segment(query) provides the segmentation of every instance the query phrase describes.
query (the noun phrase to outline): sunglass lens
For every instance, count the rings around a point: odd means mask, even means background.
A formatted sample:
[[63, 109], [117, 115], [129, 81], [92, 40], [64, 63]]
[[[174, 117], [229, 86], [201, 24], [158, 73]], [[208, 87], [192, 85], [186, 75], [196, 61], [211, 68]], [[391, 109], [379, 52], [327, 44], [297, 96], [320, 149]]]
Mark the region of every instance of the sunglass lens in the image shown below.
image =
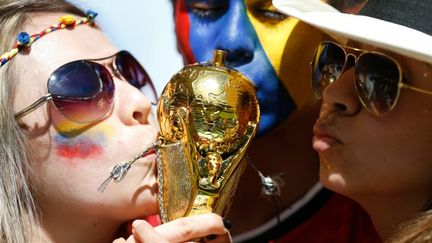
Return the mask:
[[146, 71], [132, 55], [126, 51], [122, 51], [117, 54], [115, 62], [116, 66], [118, 70], [125, 79], [131, 84], [142, 91], [147, 98], [153, 103], [157, 103], [157, 94], [150, 78]]
[[314, 94], [316, 98], [321, 99], [323, 90], [331, 83], [337, 79], [340, 75], [344, 67], [346, 54], [342, 48], [335, 44], [330, 42], [324, 42], [319, 45], [317, 49], [314, 57], [311, 64], [312, 66], [312, 87]]
[[114, 89], [114, 85], [111, 74], [106, 68], [99, 64], [86, 61], [75, 61], [66, 64], [57, 69], [51, 76], [48, 81], [48, 90], [52, 95], [55, 106], [64, 116], [73, 121], [83, 123], [87, 123], [99, 120], [107, 114], [111, 110], [113, 103]]
[[372, 53], [365, 53], [358, 58], [355, 69], [355, 82], [357, 91], [361, 101], [366, 107], [370, 111], [376, 114], [382, 114], [391, 110], [395, 106], [399, 91], [398, 84], [400, 80], [400, 71], [397, 64], [390, 58], [380, 54]]

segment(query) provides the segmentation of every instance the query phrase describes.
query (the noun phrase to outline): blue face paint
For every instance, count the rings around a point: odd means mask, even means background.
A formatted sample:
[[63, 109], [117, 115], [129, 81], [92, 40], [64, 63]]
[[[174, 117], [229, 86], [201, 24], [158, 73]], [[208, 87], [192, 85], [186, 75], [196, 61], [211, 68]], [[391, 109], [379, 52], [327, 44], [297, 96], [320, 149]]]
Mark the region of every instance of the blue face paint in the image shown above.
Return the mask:
[[176, 26], [190, 26], [189, 31], [188, 39], [183, 38], [179, 38], [179, 42], [190, 42], [188, 43], [179, 43], [184, 46], [190, 46], [195, 61], [199, 62], [211, 60], [214, 49], [220, 49], [227, 50], [229, 53], [227, 57], [226, 64], [237, 69], [246, 75], [255, 85], [257, 89], [257, 95], [260, 103], [261, 119], [258, 134], [259, 136], [264, 134], [285, 120], [295, 108], [293, 100], [291, 99], [287, 90], [279, 78], [263, 48], [259, 40], [256, 32], [247, 14], [246, 6], [244, 0], [178, 0], [178, 4], [185, 4], [187, 9], [188, 23], [184, 23], [184, 18], [177, 19]]

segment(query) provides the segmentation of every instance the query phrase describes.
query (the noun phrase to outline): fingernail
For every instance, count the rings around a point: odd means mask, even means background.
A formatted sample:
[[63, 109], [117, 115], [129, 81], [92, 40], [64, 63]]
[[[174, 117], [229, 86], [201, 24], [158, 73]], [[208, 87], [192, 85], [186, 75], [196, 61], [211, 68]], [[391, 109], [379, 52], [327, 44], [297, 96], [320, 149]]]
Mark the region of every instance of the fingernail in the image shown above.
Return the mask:
[[204, 238], [207, 240], [213, 240], [217, 238], [217, 235], [216, 234], [212, 234], [207, 236]]
[[232, 228], [232, 223], [228, 220], [223, 218], [222, 220], [225, 228], [229, 230]]
[[137, 227], [141, 224], [142, 224], [142, 220], [134, 220], [132, 224], [132, 227], [136, 228]]

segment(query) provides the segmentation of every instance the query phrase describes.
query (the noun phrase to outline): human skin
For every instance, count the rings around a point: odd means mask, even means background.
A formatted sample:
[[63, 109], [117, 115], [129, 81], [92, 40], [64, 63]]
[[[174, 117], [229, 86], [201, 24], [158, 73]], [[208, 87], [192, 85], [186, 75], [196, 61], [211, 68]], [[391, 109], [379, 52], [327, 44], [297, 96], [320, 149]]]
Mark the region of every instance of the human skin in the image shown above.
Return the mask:
[[[329, 38], [314, 28], [276, 11], [270, 0], [176, 0], [175, 5], [175, 17], [178, 45], [186, 63], [198, 62], [211, 60], [214, 49], [223, 49], [229, 51], [226, 64], [239, 70], [255, 84], [260, 105], [261, 116], [257, 139], [251, 144], [248, 154], [251, 161], [266, 175], [281, 175], [284, 181], [281, 196], [277, 198], [278, 208], [287, 209], [318, 182], [318, 159], [310, 144], [311, 131], [319, 110], [319, 102], [313, 98], [310, 86], [310, 62], [315, 47], [322, 39]], [[276, 214], [270, 200], [261, 195], [261, 182], [255, 171], [249, 165], [240, 182], [233, 205], [228, 216], [236, 226], [231, 233], [237, 234], [260, 226]], [[341, 0], [336, 0], [331, 3], [346, 6]], [[246, 220], [245, 214], [250, 215]], [[357, 0], [353, 2], [364, 2]]]
[[[281, 174], [285, 182], [279, 203], [282, 208], [287, 207], [297, 200], [318, 181], [318, 166], [317, 157], [310, 145], [311, 129], [316, 118], [319, 105], [310, 92], [309, 69], [309, 60], [313, 53], [313, 47], [323, 38], [322, 34], [313, 28], [294, 19], [278, 13], [272, 5], [270, 0], [216, 0], [212, 1], [178, 0], [176, 4], [176, 28], [179, 45], [187, 63], [211, 60], [213, 49], [218, 48], [229, 51], [226, 64], [232, 66], [242, 72], [255, 83], [261, 111], [261, 117], [258, 138], [251, 146], [248, 153], [252, 162], [266, 174]], [[260, 225], [274, 215], [274, 208], [268, 200], [260, 195], [261, 182], [252, 167], [248, 167], [242, 178], [232, 207], [228, 216], [236, 227], [232, 228], [236, 234]], [[251, 215], [246, 221], [244, 214]]]
[[[144, 94], [118, 76], [113, 75], [115, 86], [114, 107], [105, 119], [91, 124], [79, 124], [71, 122], [61, 115], [53, 104], [45, 105], [20, 119], [20, 125], [30, 136], [31, 157], [30, 166], [32, 170], [31, 179], [31, 187], [37, 202], [37, 208], [40, 215], [41, 225], [38, 229], [41, 239], [35, 237], [35, 241], [50, 242], [110, 242], [118, 236], [118, 230], [127, 222], [158, 213], [157, 199], [157, 185], [155, 173], [155, 154], [151, 153], [135, 162], [123, 180], [119, 183], [111, 182], [103, 193], [96, 190], [109, 175], [109, 168], [121, 161], [127, 161], [139, 154], [156, 140], [158, 132], [151, 109], [151, 104]], [[70, 30], [59, 30], [46, 35], [31, 46], [31, 51], [22, 55], [18, 55], [11, 63], [11, 77], [17, 84], [14, 99], [14, 107], [15, 113], [28, 106], [47, 93], [46, 82], [51, 73], [60, 66], [68, 62], [76, 60], [98, 58], [112, 55], [118, 51], [98, 28], [82, 25]], [[209, 214], [207, 220], [212, 223], [211, 227], [201, 223], [201, 228], [187, 228], [189, 219], [182, 219], [186, 222], [180, 225], [175, 223], [164, 225], [165, 229], [160, 236], [164, 237], [177, 232], [186, 232], [188, 237], [197, 237], [210, 234], [226, 234], [227, 230], [223, 225], [220, 216]], [[67, 13], [36, 13], [30, 15], [31, 19], [19, 30], [34, 34], [58, 21], [58, 17]], [[100, 62], [110, 69], [110, 59]], [[145, 239], [141, 234], [137, 231], [137, 235]]]
[[[314, 128], [313, 146], [319, 152], [320, 160], [320, 181], [329, 189], [350, 197], [359, 202], [368, 212], [382, 239], [386, 239], [397, 224], [413, 216], [424, 208], [430, 200], [432, 195], [432, 178], [429, 173], [432, 169], [432, 153], [430, 146], [432, 139], [431, 121], [432, 117], [432, 96], [402, 89], [398, 102], [392, 111], [386, 114], [378, 116], [370, 113], [362, 106], [357, 96], [354, 84], [353, 70], [349, 69], [343, 73], [341, 77], [328, 86], [323, 93], [323, 103], [319, 117]], [[401, 65], [406, 82], [410, 85], [427, 90], [432, 90], [432, 65], [369, 46], [353, 42], [352, 46], [368, 50], [375, 50], [386, 53], [396, 59]]]
[[[294, 19], [280, 13], [274, 8], [270, 0], [178, 0], [176, 4], [176, 22], [176, 27], [180, 48], [185, 58], [187, 63], [202, 62], [211, 60], [214, 49], [222, 49], [228, 51], [226, 65], [234, 67], [246, 75], [255, 85], [260, 105], [261, 116], [258, 135], [262, 135], [281, 124], [295, 109], [300, 109], [312, 99], [309, 93], [309, 81], [305, 75], [309, 70], [308, 62], [312, 54], [309, 47], [314, 45], [316, 41], [323, 37], [320, 33]], [[344, 6], [340, 0], [336, 0], [331, 3]]]
[[231, 238], [220, 217], [214, 214], [200, 214], [184, 218], [179, 218], [154, 228], [150, 224], [143, 220], [135, 220], [132, 225], [132, 235], [126, 239], [122, 238], [117, 239], [112, 243], [130, 243], [153, 242], [161, 243], [178, 242], [185, 242], [191, 239], [196, 239], [200, 237], [206, 240], [206, 242], [221, 243], [231, 242]]
[[[176, 27], [181, 48], [186, 58], [189, 63], [206, 61], [211, 60], [214, 49], [222, 49], [228, 51], [226, 65], [236, 68], [253, 81], [257, 89], [257, 94], [260, 104], [261, 116], [259, 130], [260, 135], [267, 132], [283, 122], [295, 108], [302, 107], [306, 101], [310, 100], [311, 96], [305, 92], [302, 96], [298, 95], [293, 98], [293, 93], [299, 93], [308, 89], [308, 82], [301, 82], [299, 73], [308, 69], [307, 63], [308, 53], [300, 54], [310, 42], [305, 37], [306, 43], [300, 43], [300, 38], [292, 41], [285, 45], [290, 36], [296, 31], [300, 32], [309, 31], [306, 27], [295, 20], [277, 12], [269, 0], [216, 0], [212, 1], [194, 0], [182, 0], [177, 2]], [[297, 72], [287, 75], [289, 71], [294, 71], [287, 65], [295, 57], [299, 63], [305, 63]]]
[[340, 11], [345, 13], [356, 14], [362, 9], [366, 2], [366, 0], [327, 0], [323, 2], [325, 2], [331, 5]]

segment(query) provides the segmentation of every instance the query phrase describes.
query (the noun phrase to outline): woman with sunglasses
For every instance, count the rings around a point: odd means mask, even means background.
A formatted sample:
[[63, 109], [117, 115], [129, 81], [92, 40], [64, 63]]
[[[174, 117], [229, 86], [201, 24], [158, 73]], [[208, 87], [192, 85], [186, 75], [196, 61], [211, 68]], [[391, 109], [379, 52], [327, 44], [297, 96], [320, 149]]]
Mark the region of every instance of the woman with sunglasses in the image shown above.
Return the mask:
[[[387, 240], [396, 230], [402, 230], [392, 239], [396, 242], [429, 242], [432, 234], [430, 228], [432, 203], [432, 151], [430, 147], [432, 142], [432, 29], [431, 1], [417, 0], [369, 0], [358, 17], [339, 13], [327, 5], [315, 0], [274, 0], [273, 2], [279, 10], [315, 26], [335, 36], [339, 42], [323, 42], [318, 46], [311, 62], [312, 72], [312, 86], [314, 93], [323, 102], [319, 118], [314, 127], [313, 147], [320, 153], [320, 180], [327, 188], [355, 199], [366, 209], [382, 239]], [[400, 226], [405, 221], [412, 219], [406, 228]]]
[[[228, 229], [231, 224], [217, 215], [209, 214], [181, 219], [153, 228], [144, 219], [158, 213], [155, 168], [155, 153], [147, 149], [155, 140], [158, 133], [150, 105], [156, 101], [156, 94], [150, 79], [143, 68], [128, 51], [118, 51], [94, 24], [96, 13], [89, 10], [86, 14], [62, 0], [13, 0], [0, 2], [0, 22], [2, 33], [0, 42], [0, 84], [0, 137], [1, 141], [0, 158], [0, 242], [16, 243], [29, 242], [104, 242], [111, 242], [118, 238], [117, 242], [183, 242], [190, 239], [207, 236], [215, 242], [229, 240]], [[103, 193], [97, 190], [110, 173], [110, 168], [121, 161], [129, 161], [133, 159], [134, 163], [126, 177], [119, 183], [108, 184]]]

